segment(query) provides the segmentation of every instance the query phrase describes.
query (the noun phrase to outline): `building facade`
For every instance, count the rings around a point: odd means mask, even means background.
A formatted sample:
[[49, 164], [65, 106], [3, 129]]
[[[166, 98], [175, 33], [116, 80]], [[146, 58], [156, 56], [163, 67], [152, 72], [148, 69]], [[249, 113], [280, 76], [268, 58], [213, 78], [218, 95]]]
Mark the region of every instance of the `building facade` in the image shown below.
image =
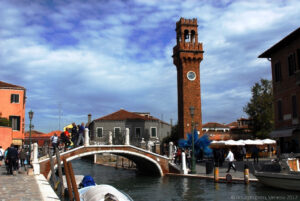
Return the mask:
[[281, 153], [294, 152], [299, 152], [300, 134], [300, 103], [299, 105], [300, 99], [300, 28], [299, 28], [291, 33], [259, 56], [259, 58], [266, 58], [271, 62], [272, 76], [275, 116], [275, 130], [271, 132], [270, 136], [278, 139]]
[[129, 128], [130, 143], [131, 145], [140, 146], [142, 138], [146, 141], [156, 142], [157, 140], [161, 141], [165, 137], [169, 136], [171, 133], [171, 125], [151, 116], [150, 113], [139, 113], [131, 112], [121, 109], [121, 110], [94, 120], [89, 124], [90, 136], [92, 141], [96, 141], [102, 144], [108, 144], [109, 132], [112, 132], [113, 138], [113, 144], [124, 144], [125, 138], [125, 134], [126, 128]]
[[12, 131], [7, 133], [3, 133], [0, 135], [11, 135], [12, 143], [16, 145], [22, 145], [22, 142], [24, 138], [25, 116], [25, 107], [26, 93], [26, 89], [23, 87], [7, 83], [0, 81], [0, 117], [9, 119], [10, 125], [12, 129]]
[[[176, 33], [177, 43], [173, 50], [173, 62], [177, 69], [177, 78], [178, 100], [178, 126], [179, 138], [186, 138], [187, 134], [191, 132], [193, 123], [198, 131], [202, 132], [202, 120], [201, 103], [200, 80], [200, 68], [199, 70], [200, 63], [203, 59], [203, 52], [202, 43], [198, 43], [198, 30], [197, 19], [187, 19], [181, 18], [176, 24]], [[190, 110], [192, 106], [194, 109], [194, 114], [192, 118]]]

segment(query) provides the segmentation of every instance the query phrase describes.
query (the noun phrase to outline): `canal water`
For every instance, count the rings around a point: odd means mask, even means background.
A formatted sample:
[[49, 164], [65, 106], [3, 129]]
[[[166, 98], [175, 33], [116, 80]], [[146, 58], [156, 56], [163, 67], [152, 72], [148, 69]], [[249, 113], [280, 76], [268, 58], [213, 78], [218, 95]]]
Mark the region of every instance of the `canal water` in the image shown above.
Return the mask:
[[191, 178], [176, 177], [172, 176], [158, 177], [144, 176], [137, 174], [134, 170], [117, 169], [113, 167], [108, 167], [100, 165], [94, 164], [88, 161], [79, 159], [72, 162], [74, 173], [80, 175], [91, 175], [97, 184], [109, 184], [127, 193], [136, 201], [203, 201], [201, 200], [210, 201], [223, 201], [232, 200], [249, 201], [256, 200], [281, 201], [294, 200], [292, 201], [300, 200], [300, 192], [288, 191], [280, 190], [266, 187], [258, 183], [253, 183], [249, 185], [239, 184], [232, 184], [218, 183], [216, 184], [210, 180]]

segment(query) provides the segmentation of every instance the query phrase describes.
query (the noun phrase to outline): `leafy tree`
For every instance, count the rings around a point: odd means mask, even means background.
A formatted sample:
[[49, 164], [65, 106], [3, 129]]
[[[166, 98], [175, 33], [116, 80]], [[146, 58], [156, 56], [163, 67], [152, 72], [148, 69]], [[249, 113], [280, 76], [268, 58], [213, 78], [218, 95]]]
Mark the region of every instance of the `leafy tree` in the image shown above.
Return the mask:
[[171, 135], [166, 137], [162, 140], [162, 143], [166, 143], [167, 145], [171, 140], [172, 142], [177, 144], [178, 140], [179, 140], [178, 129], [178, 124], [177, 124], [173, 126], [172, 125], [171, 131]]
[[255, 83], [251, 90], [252, 94], [252, 98], [251, 98], [249, 103], [243, 108], [245, 113], [247, 113], [249, 117], [252, 122], [251, 124], [251, 128], [255, 137], [261, 138], [265, 138], [269, 136], [269, 134], [273, 128], [274, 122], [273, 100], [272, 87], [272, 83], [270, 80], [262, 79], [261, 78], [260, 83]]

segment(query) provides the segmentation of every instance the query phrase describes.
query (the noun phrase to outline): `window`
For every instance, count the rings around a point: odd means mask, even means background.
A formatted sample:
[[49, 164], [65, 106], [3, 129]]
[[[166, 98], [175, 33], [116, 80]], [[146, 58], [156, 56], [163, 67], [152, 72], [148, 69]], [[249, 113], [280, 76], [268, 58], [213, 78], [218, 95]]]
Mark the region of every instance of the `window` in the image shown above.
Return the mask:
[[114, 127], [114, 136], [119, 136], [121, 132], [121, 128], [119, 127]]
[[292, 116], [293, 118], [297, 118], [297, 100], [296, 95], [293, 95], [292, 98]]
[[20, 131], [20, 116], [10, 116], [9, 119], [10, 123], [12, 127], [12, 130], [16, 130]]
[[102, 127], [98, 127], [97, 130], [97, 137], [103, 137], [103, 128]]
[[137, 127], [135, 129], [135, 136], [139, 138], [141, 137], [141, 128]]
[[19, 103], [19, 94], [11, 94], [11, 103]]
[[275, 82], [278, 82], [282, 80], [281, 69], [281, 63], [279, 62], [278, 61], [275, 65]]
[[151, 127], [151, 137], [157, 137], [157, 128], [155, 127]]
[[295, 53], [294, 53], [288, 56], [288, 62], [289, 76], [293, 75], [295, 72], [296, 68], [296, 64]]
[[278, 114], [278, 118], [279, 122], [281, 120], [283, 120], [282, 109], [282, 102], [280, 99], [277, 103]]

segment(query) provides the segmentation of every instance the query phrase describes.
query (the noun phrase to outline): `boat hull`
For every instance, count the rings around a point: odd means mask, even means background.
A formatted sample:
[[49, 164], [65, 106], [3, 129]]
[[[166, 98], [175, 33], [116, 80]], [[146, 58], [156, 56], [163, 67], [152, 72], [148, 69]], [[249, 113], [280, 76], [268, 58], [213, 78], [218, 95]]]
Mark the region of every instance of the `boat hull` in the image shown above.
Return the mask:
[[282, 189], [289, 190], [293, 190], [300, 191], [300, 175], [296, 174], [281, 173], [265, 172], [256, 172], [255, 175], [259, 181], [261, 183], [268, 186]]

